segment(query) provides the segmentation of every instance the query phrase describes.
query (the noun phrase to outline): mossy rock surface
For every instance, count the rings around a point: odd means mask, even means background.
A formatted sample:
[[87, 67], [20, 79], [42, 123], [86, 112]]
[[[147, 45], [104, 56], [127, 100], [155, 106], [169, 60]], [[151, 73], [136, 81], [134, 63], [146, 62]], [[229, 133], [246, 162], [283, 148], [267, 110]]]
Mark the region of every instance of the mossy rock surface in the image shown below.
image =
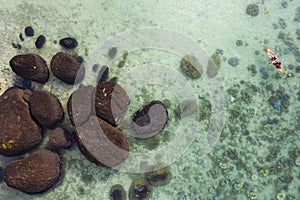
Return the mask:
[[172, 175], [168, 169], [167, 168], [164, 168], [157, 170], [150, 172], [149, 172], [146, 174], [147, 180], [152, 186], [160, 186], [168, 184], [171, 180], [172, 179]]
[[134, 180], [130, 187], [129, 192], [129, 199], [132, 200], [149, 200], [152, 195], [152, 186], [144, 179], [136, 179], [138, 180]]
[[203, 68], [201, 64], [200, 64], [195, 56], [187, 55], [181, 60], [181, 68], [185, 74], [191, 78], [195, 79], [200, 77], [201, 76], [203, 72]]

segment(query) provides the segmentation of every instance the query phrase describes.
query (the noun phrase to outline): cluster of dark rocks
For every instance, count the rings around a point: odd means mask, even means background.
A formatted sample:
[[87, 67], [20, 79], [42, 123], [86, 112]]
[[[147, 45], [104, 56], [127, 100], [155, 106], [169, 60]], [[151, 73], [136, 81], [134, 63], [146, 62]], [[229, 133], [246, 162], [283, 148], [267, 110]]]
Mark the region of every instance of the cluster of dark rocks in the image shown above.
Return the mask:
[[[59, 44], [64, 48], [69, 50], [77, 47], [78, 43], [75, 38], [69, 37], [64, 38], [59, 40]], [[38, 50], [39, 49], [43, 48], [46, 42], [46, 37], [42, 34], [38, 36], [35, 41], [35, 46]], [[25, 36], [30, 38], [34, 37], [35, 33], [34, 29], [30, 26], [26, 26], [24, 30]], [[22, 47], [22, 46], [19, 42], [17, 43], [13, 42], [12, 45], [13, 48], [17, 49], [21, 49]], [[26, 41], [25, 40], [22, 32], [19, 33], [19, 38], [20, 42]]]
[[[153, 187], [166, 185], [170, 182], [172, 178], [172, 174], [170, 172], [168, 168], [160, 168], [162, 169], [155, 170], [151, 172], [146, 173], [144, 178], [137, 179], [133, 180], [133, 181], [129, 189], [129, 193], [128, 195], [130, 200], [146, 200], [151, 198], [153, 191]], [[124, 189], [121, 185], [118, 184], [113, 186], [112, 187], [110, 191], [110, 199], [113, 200], [126, 200], [126, 193]]]
[[[17, 87], [8, 88], [0, 97], [0, 155], [7, 156], [19, 156], [29, 152], [29, 155], [8, 164], [3, 170], [3, 179], [7, 185], [26, 193], [36, 193], [45, 192], [56, 184], [61, 178], [63, 163], [59, 155], [61, 149], [66, 149], [71, 146], [73, 139], [77, 142], [78, 149], [88, 160], [101, 167], [114, 167], [125, 161], [129, 155], [129, 144], [127, 135], [118, 127], [130, 103], [129, 97], [124, 89], [116, 82], [116, 78], [108, 79], [108, 67], [103, 65], [100, 69], [96, 87], [89, 85], [85, 86], [81, 84], [79, 88], [70, 95], [67, 104], [67, 112], [72, 126], [76, 128], [75, 134], [71, 134], [61, 127], [65, 114], [59, 99], [53, 94], [47, 91], [35, 90]], [[159, 101], [152, 101], [137, 111], [132, 118], [131, 129], [134, 133], [134, 137], [149, 137], [161, 131], [168, 124], [168, 112], [165, 105]], [[49, 69], [44, 59], [36, 54], [15, 55], [10, 61], [11, 68], [18, 76], [28, 80], [45, 84], [49, 78]], [[51, 58], [50, 67], [52, 74], [64, 83], [73, 85], [81, 83], [85, 76], [85, 69], [74, 57], [66, 53], [58, 52]], [[146, 191], [131, 189], [135, 196], [149, 196], [152, 183], [156, 176], [145, 182], [150, 186], [139, 183], [137, 187], [145, 187]], [[75, 48], [78, 44], [71, 37], [59, 41], [63, 47], [69, 49]], [[44, 149], [38, 147], [42, 142], [45, 130], [50, 130], [48, 144]], [[24, 32], [29, 36], [34, 35], [33, 29], [27, 28]], [[123, 191], [119, 189], [113, 192], [113, 196], [122, 196]], [[117, 49], [111, 49], [108, 54], [113, 58], [117, 53]], [[159, 176], [161, 180], [164, 176]]]

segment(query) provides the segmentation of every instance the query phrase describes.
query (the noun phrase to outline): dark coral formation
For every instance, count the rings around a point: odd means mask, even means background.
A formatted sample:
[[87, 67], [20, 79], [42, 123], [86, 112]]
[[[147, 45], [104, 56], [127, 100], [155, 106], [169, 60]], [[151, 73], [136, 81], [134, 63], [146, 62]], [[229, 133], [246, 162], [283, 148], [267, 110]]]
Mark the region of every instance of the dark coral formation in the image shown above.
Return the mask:
[[52, 152], [46, 149], [37, 151], [22, 159], [17, 160], [12, 162], [8, 164], [4, 170], [4, 180], [8, 186], [19, 190], [26, 193], [38, 193], [43, 192], [47, 190], [57, 183], [61, 174], [61, 161], [58, 154]]
[[49, 71], [45, 61], [43, 58], [36, 54], [25, 54], [21, 55], [18, 55], [13, 57], [10, 61], [10, 65], [12, 69], [17, 75], [27, 79], [41, 83], [43, 83], [47, 82], [49, 75]]
[[63, 115], [64, 116], [62, 107], [58, 99], [52, 94], [46, 91], [35, 91], [31, 93], [30, 100], [29, 99], [31, 114], [37, 119], [40, 124], [48, 128], [55, 128], [59, 122], [63, 119]]
[[66, 83], [71, 84], [76, 84], [80, 83], [83, 80], [85, 72], [83, 65], [81, 68], [81, 63], [71, 56], [67, 54], [62, 52], [59, 52], [53, 56], [50, 65], [51, 65], [51, 69], [53, 73], [57, 78]]
[[38, 146], [42, 140], [41, 131], [38, 125], [32, 119], [30, 114], [30, 110], [28, 101], [31, 91], [17, 88], [10, 88], [1, 95], [0, 100], [0, 154], [7, 156], [12, 156], [24, 153]]

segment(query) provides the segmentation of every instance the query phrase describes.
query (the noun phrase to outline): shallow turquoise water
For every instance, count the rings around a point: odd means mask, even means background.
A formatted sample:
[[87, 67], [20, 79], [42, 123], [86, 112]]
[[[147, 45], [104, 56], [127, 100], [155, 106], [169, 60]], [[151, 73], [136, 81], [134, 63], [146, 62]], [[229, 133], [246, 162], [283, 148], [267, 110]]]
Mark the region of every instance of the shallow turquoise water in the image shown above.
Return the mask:
[[[96, 62], [110, 65], [110, 77], [118, 77], [121, 85], [130, 93], [131, 103], [125, 119], [129, 118], [139, 107], [153, 99], [169, 100], [170, 121], [165, 130], [157, 136], [161, 141], [155, 149], [149, 150], [143, 142], [131, 141], [131, 151], [134, 156], [129, 163], [130, 168], [124, 167], [119, 170], [113, 169], [99, 168], [85, 159], [76, 147], [63, 152], [64, 164], [64, 178], [53, 190], [41, 195], [28, 195], [9, 188], [5, 183], [0, 183], [0, 199], [109, 199], [110, 188], [116, 184], [121, 184], [127, 193], [133, 180], [144, 177], [144, 173], [133, 173], [142, 170], [139, 164], [150, 155], [165, 155], [148, 162], [154, 162], [160, 159], [160, 163], [168, 165], [173, 177], [168, 185], [155, 187], [151, 199], [298, 199], [300, 195], [299, 179], [300, 175], [299, 108], [300, 93], [299, 80], [300, 67], [299, 54], [300, 0], [284, 1], [250, 1], [238, 2], [229, 0], [199, 1], [92, 1], [40, 1], [8, 1], [2, 0], [0, 10], [1, 16], [0, 23], [1, 37], [0, 84], [2, 93], [13, 84], [15, 77], [7, 63], [16, 54], [33, 52], [41, 55], [48, 62], [55, 53], [62, 50], [54, 41], [67, 36], [75, 37], [80, 42], [75, 52], [85, 58], [88, 72], [84, 83], [93, 83], [97, 76], [92, 72], [91, 65]], [[200, 79], [191, 79], [183, 74], [180, 68], [180, 59], [187, 54], [195, 54], [203, 66], [217, 50], [221, 61], [218, 77], [210, 78], [204, 73]], [[19, 42], [18, 34], [28, 25], [32, 25], [37, 34], [44, 34], [47, 39], [46, 45], [39, 51], [34, 46], [34, 39], [25, 38], [20, 51], [11, 47], [11, 42]], [[70, 94], [74, 89], [52, 77], [46, 85], [34, 84], [36, 89], [43, 89], [53, 92], [60, 100], [64, 106]], [[180, 102], [196, 99], [201, 117], [177, 119], [175, 111]], [[277, 73], [275, 68], [267, 63], [268, 58], [264, 50], [268, 46], [281, 60], [286, 71], [282, 74]], [[110, 60], [100, 53], [108, 50], [113, 45], [118, 46], [119, 52], [115, 60]], [[259, 12], [258, 16], [250, 16], [245, 13], [248, 4], [258, 4]], [[124, 51], [130, 52], [123, 68], [117, 67]], [[9, 161], [15, 159], [0, 156], [0, 166], [5, 167]], [[227, 62], [231, 58], [238, 58], [239, 64], [233, 67]], [[209, 102], [213, 105], [212, 116], [206, 114], [210, 111]], [[273, 107], [275, 103], [281, 106], [277, 109]], [[63, 126], [68, 127], [67, 121]]]

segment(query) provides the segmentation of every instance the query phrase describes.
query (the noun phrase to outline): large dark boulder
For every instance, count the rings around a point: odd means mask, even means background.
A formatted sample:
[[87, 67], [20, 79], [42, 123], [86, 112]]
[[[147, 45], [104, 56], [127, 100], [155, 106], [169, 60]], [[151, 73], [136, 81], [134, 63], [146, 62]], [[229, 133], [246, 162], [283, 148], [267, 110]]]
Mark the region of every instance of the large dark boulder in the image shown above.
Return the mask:
[[97, 86], [95, 93], [95, 108], [97, 116], [98, 116], [106, 121], [112, 125], [115, 126], [119, 124], [124, 114], [125, 113], [130, 102], [129, 98], [127, 94], [123, 88], [118, 84], [114, 82], [100, 82]]
[[168, 121], [168, 112], [165, 105], [162, 102], [155, 100], [146, 105], [145, 105], [136, 112], [133, 116], [132, 121], [133, 135], [137, 137], [145, 138], [150, 137], [156, 134], [160, 131], [167, 125]]
[[13, 156], [24, 153], [38, 146], [42, 140], [41, 131], [37, 123], [35, 123], [31, 117], [29, 105], [28, 100], [31, 94], [31, 90], [25, 90], [17, 88], [11, 88], [6, 91], [0, 96], [0, 154], [6, 156]]
[[58, 99], [52, 94], [46, 91], [35, 91], [31, 93], [30, 100], [29, 99], [31, 114], [37, 119], [40, 124], [48, 128], [55, 128], [59, 122], [63, 119], [64, 114], [63, 113], [63, 109]]
[[[79, 62], [73, 57], [72, 56], [62, 52], [59, 52], [53, 56], [50, 63], [53, 74], [59, 79], [64, 82], [70, 84], [77, 84], [81, 82], [82, 81], [84, 77], [85, 71], [84, 67], [81, 67], [81, 63]], [[76, 79], [76, 83], [75, 82]]]
[[10, 65], [12, 69], [17, 75], [22, 77], [23, 78], [27, 79], [41, 83], [43, 83], [47, 82], [49, 75], [49, 71], [45, 61], [42, 57], [36, 54], [26, 54], [22, 55], [17, 55], [13, 57], [10, 61]]
[[129, 152], [129, 145], [127, 137], [122, 133], [119, 129], [115, 128], [106, 122], [95, 116], [91, 116], [88, 121], [81, 126], [77, 128], [77, 143], [80, 150], [87, 159], [99, 166], [114, 167], [126, 160], [128, 156]]
[[81, 125], [88, 120], [92, 112], [92, 103], [94, 99], [94, 93], [95, 89], [93, 86], [89, 85], [87, 86], [81, 87], [77, 90], [72, 93], [67, 103], [67, 109], [70, 120], [73, 126], [79, 126]]
[[38, 193], [46, 191], [57, 183], [61, 174], [61, 161], [57, 153], [52, 152], [48, 150], [43, 149], [35, 152], [24, 158], [19, 160], [14, 161], [8, 164], [4, 170], [4, 180], [8, 186], [19, 190], [26, 193]]

